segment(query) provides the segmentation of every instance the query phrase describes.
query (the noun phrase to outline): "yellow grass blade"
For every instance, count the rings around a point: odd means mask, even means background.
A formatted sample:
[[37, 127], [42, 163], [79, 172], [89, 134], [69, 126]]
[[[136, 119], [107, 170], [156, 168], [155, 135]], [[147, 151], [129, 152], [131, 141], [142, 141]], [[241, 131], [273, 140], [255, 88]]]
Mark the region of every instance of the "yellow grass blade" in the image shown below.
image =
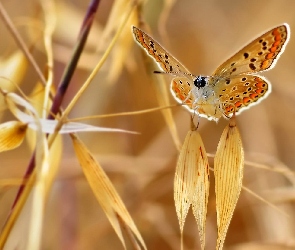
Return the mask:
[[214, 161], [215, 188], [216, 196], [217, 222], [218, 232], [218, 236], [216, 249], [222, 249], [230, 222], [237, 202], [239, 197], [242, 186], [243, 171], [244, 165], [244, 153], [241, 138], [234, 119], [232, 119], [229, 124], [224, 130], [220, 139]]
[[[2, 92], [8, 107], [14, 115], [30, 118], [35, 125], [37, 133], [36, 142], [36, 156], [35, 160], [36, 166], [34, 170], [30, 176], [18, 201], [13, 209], [11, 214], [3, 229], [0, 239], [0, 246], [1, 250], [4, 245], [17, 245], [18, 241], [14, 242], [16, 237], [15, 234], [26, 236], [25, 239], [20, 239], [23, 243], [24, 249], [39, 249], [40, 247], [44, 209], [47, 197], [51, 187], [52, 183], [55, 178], [57, 171], [57, 167], [50, 166], [49, 161], [48, 145], [45, 134], [42, 133], [42, 125], [36, 111], [28, 101], [13, 93], [7, 93], [3, 90]], [[23, 221], [27, 221], [24, 217], [31, 219], [26, 224], [25, 230], [23, 227]], [[19, 106], [26, 110], [30, 115], [26, 114], [19, 109]], [[36, 184], [34, 188], [32, 184]], [[10, 248], [15, 250], [15, 247]]]
[[44, 42], [45, 50], [47, 57], [47, 67], [48, 67], [46, 79], [47, 83], [45, 87], [45, 91], [42, 114], [40, 117], [44, 118], [47, 117], [47, 109], [48, 107], [51, 103], [50, 98], [51, 88], [53, 85], [53, 80], [54, 76], [53, 71], [54, 66], [53, 45], [52, 37], [56, 26], [56, 16], [55, 1], [42, 0], [41, 3], [43, 10], [45, 23], [44, 32]]
[[[35, 121], [38, 125], [35, 163], [36, 161], [36, 167], [28, 179], [22, 193], [12, 211], [10, 216], [3, 229], [0, 238], [0, 248], [2, 249], [5, 244], [6, 249], [14, 249], [21, 245], [25, 249], [30, 249], [34, 250], [40, 249], [42, 227], [44, 208], [47, 196], [46, 191], [49, 191], [48, 184], [44, 175], [49, 168], [48, 159], [48, 149], [45, 137], [41, 130], [41, 125], [38, 121], [38, 117], [35, 117]], [[37, 178], [37, 185], [33, 187]]]
[[86, 178], [97, 200], [100, 204], [105, 213], [124, 247], [126, 249], [125, 243], [120, 226], [120, 221], [124, 222], [127, 228], [129, 228], [135, 237], [137, 241], [132, 243], [136, 244], [140, 243], [141, 247], [146, 250], [145, 244], [137, 228], [127, 210], [124, 204], [119, 196], [111, 182], [99, 164], [85, 146], [78, 138], [76, 135], [71, 134], [75, 152], [78, 159], [82, 168]]
[[[167, 85], [163, 76], [158, 74], [153, 74], [152, 78], [153, 80], [153, 85], [154, 85], [159, 106], [168, 106], [170, 105], [169, 98], [169, 94], [170, 94], [167, 89]], [[181, 145], [175, 122], [172, 114], [172, 110], [170, 109], [162, 109], [161, 111], [164, 117], [166, 123], [168, 127], [175, 145], [179, 151]]]
[[206, 220], [207, 208], [209, 193], [209, 184], [210, 186], [209, 177], [209, 165], [208, 160], [205, 149], [203, 143], [199, 134], [197, 134], [199, 138], [198, 139], [199, 144], [197, 150], [198, 155], [197, 158], [197, 164], [199, 165], [198, 170], [198, 174], [195, 193], [193, 197], [193, 203], [192, 201], [193, 208], [193, 212], [198, 224], [199, 235], [200, 237], [201, 249], [205, 249], [205, 230]]
[[208, 161], [202, 140], [198, 132], [194, 130], [195, 131], [189, 131], [186, 137], [180, 153], [176, 169], [174, 184], [174, 197], [176, 209], [180, 227], [181, 234], [183, 234], [183, 229], [186, 217], [191, 204], [193, 205], [193, 212], [197, 221], [202, 249], [204, 249], [205, 243], [205, 227], [209, 189], [209, 166]]
[[[59, 168], [60, 161], [63, 150], [63, 144], [62, 137], [59, 133], [55, 138], [53, 143], [50, 145], [49, 154], [48, 161], [49, 159], [50, 170], [49, 175], [50, 173], [52, 182], [56, 176], [57, 172]], [[39, 81], [35, 86], [30, 95], [30, 100], [36, 111], [41, 118], [44, 114], [48, 115], [50, 108], [52, 104], [51, 100], [48, 100], [46, 108], [44, 104], [45, 89]], [[28, 129], [26, 136], [26, 140], [32, 151], [36, 148], [36, 131], [32, 129]], [[56, 123], [51, 120], [49, 121], [44, 119], [40, 119], [39, 122], [41, 122], [42, 128], [43, 130], [43, 126], [48, 126], [48, 122]], [[54, 93], [55, 91], [54, 86], [51, 85], [51, 92]]]
[[36, 143], [36, 155], [35, 159], [36, 165], [35, 167], [36, 171], [36, 182], [34, 187], [32, 190], [32, 209], [31, 207], [32, 214], [28, 232], [28, 242], [25, 249], [36, 250], [40, 249], [42, 235], [42, 229], [44, 213], [47, 198], [48, 194], [51, 189], [52, 183], [56, 174], [56, 168], [52, 169], [50, 165], [49, 156], [48, 143], [47, 145], [46, 135], [42, 133], [41, 124], [36, 117], [36, 124], [38, 124], [37, 138]]
[[[22, 81], [25, 75], [27, 68], [28, 63], [25, 57], [21, 51], [17, 51], [8, 58], [4, 60], [0, 60], [0, 88], [6, 91], [10, 92], [15, 90], [17, 85], [19, 85]], [[5, 101], [4, 103], [4, 99], [2, 95], [0, 95], [0, 107], [4, 107]], [[2, 117], [2, 113], [0, 113], [0, 118]]]
[[[109, 67], [110, 68], [108, 76], [109, 83], [112, 83], [116, 82], [121, 73], [123, 68], [126, 63], [126, 58], [128, 59], [133, 44], [133, 40], [130, 31], [130, 26], [136, 22], [136, 18], [137, 14], [134, 9], [130, 17], [123, 28], [122, 26], [122, 34], [119, 38], [117, 43], [113, 50], [111, 55], [112, 59], [112, 62]], [[120, 24], [122, 18], [124, 18], [124, 14], [128, 12], [129, 5], [129, 1], [122, 0], [114, 1], [113, 7], [109, 16], [109, 18], [105, 28], [103, 32], [101, 41], [109, 41], [109, 37]], [[107, 46], [103, 45], [105, 46], [100, 47], [100, 50], [102, 50]]]
[[0, 239], [0, 246], [1, 250], [5, 244], [5, 249], [16, 249], [22, 246], [22, 249], [38, 250], [40, 247], [42, 236], [42, 228], [44, 212], [44, 209], [51, 183], [51, 176], [46, 172], [50, 171], [48, 157], [48, 150], [45, 135], [39, 134], [43, 137], [38, 136], [36, 151], [36, 166], [35, 170], [29, 178], [25, 185], [25, 188], [18, 202], [14, 208], [10, 217], [2, 231]]
[[25, 247], [28, 243], [28, 228], [33, 216], [32, 211], [32, 203], [33, 193], [31, 192], [33, 183], [32, 185], [33, 178], [26, 183], [26, 185], [31, 185], [25, 187], [29, 187], [30, 191], [26, 188], [24, 193], [21, 196], [19, 201], [14, 208], [9, 219], [6, 223], [1, 232], [0, 239], [0, 249], [17, 249], [21, 247], [23, 249], [28, 249]]
[[1, 88], [7, 91], [13, 91], [19, 83], [21, 83], [24, 77], [27, 70], [28, 63], [25, 57], [21, 51], [17, 51], [9, 57], [4, 60], [0, 60], [0, 73], [1, 71], [0, 86]]
[[0, 139], [1, 137], [0, 144], [0, 152], [11, 150], [19, 146], [22, 142], [25, 136], [27, 129], [27, 124], [17, 121], [10, 121], [0, 125]]

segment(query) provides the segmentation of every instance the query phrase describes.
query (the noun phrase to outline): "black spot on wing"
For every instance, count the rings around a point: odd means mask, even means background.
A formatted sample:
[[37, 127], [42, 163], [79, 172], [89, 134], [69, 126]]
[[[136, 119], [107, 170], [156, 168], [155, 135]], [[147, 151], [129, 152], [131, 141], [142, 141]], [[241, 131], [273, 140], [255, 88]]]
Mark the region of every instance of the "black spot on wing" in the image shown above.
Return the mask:
[[251, 70], [256, 70], [256, 68], [254, 64], [252, 63], [250, 63], [249, 66]]

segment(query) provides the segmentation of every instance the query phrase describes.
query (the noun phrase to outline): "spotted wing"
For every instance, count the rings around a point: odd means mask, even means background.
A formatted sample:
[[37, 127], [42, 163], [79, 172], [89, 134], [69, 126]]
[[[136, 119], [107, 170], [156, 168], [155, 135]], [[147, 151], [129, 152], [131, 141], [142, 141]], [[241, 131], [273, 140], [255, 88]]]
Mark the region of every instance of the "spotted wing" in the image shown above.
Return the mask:
[[287, 43], [288, 43], [290, 33], [288, 24], [283, 24], [267, 32], [256, 39], [246, 46], [233, 56], [217, 68], [213, 75], [219, 75], [217, 76], [227, 77], [231, 75], [236, 75], [244, 73], [253, 73], [270, 69], [274, 66], [279, 57], [283, 52]]
[[193, 103], [192, 88], [192, 84], [187, 78], [183, 77], [177, 77], [173, 79], [172, 78], [171, 87], [171, 91], [173, 95], [178, 102], [186, 105], [185, 107], [189, 109], [191, 112], [193, 104]]
[[219, 105], [224, 115], [228, 118], [232, 116], [234, 112], [238, 114], [253, 105], [257, 104], [266, 97], [271, 91], [271, 86], [265, 78], [260, 76], [252, 75], [242, 75], [233, 77], [229, 80], [221, 80], [215, 87], [215, 92], [219, 95], [215, 97], [219, 99]]
[[177, 73], [185, 73], [182, 75], [184, 75], [192, 79], [194, 78], [185, 66], [184, 66], [175, 58], [167, 51], [157, 42], [152, 38], [144, 32], [138, 28], [134, 26], [132, 28], [134, 37], [137, 43], [146, 51], [148, 55], [152, 57], [161, 69], [165, 72], [174, 74]]

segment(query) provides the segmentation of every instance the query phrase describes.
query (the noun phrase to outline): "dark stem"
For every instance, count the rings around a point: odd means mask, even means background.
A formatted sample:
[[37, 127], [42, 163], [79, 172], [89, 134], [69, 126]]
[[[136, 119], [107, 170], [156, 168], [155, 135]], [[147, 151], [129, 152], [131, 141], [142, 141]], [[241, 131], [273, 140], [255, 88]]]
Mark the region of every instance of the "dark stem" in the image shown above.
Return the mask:
[[82, 51], [86, 42], [91, 26], [93, 22], [96, 11], [100, 0], [92, 0], [92, 1], [88, 7], [88, 10], [82, 24], [78, 38], [78, 42], [74, 50], [72, 57], [72, 59], [66, 68], [60, 82], [56, 96], [55, 96], [53, 104], [51, 108], [51, 111], [48, 118], [53, 120], [53, 114], [56, 115], [60, 107], [66, 91], [68, 87], [75, 70]]
[[[68, 87], [76, 68], [77, 64], [82, 52], [84, 47], [91, 27], [94, 19], [95, 14], [97, 10], [100, 0], [92, 0], [88, 7], [88, 9], [81, 27], [79, 35], [77, 40], [77, 44], [73, 52], [72, 58], [69, 63], [65, 70], [58, 87], [56, 96], [54, 98], [50, 113], [49, 114], [48, 119], [53, 119], [54, 117], [59, 111], [63, 99]], [[32, 173], [35, 167], [35, 152], [34, 152], [31, 159], [26, 172], [23, 178], [28, 179]], [[19, 189], [11, 209], [10, 213], [11, 213], [24, 189], [24, 185], [21, 185]]]

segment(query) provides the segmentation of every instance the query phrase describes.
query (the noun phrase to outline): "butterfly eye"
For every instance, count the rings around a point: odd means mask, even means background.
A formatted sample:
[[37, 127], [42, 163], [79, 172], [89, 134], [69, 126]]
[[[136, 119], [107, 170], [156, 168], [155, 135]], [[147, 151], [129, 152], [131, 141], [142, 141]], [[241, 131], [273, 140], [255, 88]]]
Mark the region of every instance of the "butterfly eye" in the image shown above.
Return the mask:
[[206, 85], [207, 81], [206, 77], [200, 76], [198, 76], [194, 81], [194, 85], [198, 88], [204, 87]]

